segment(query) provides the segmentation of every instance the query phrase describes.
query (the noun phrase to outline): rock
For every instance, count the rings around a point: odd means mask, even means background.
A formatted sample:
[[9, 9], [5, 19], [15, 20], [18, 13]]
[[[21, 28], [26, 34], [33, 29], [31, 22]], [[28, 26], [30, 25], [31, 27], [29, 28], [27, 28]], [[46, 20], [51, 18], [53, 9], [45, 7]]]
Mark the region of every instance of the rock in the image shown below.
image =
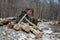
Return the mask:
[[54, 32], [50, 29], [47, 30], [45, 29], [43, 30], [44, 34], [50, 34]]
[[32, 38], [35, 38], [35, 35], [31, 33], [31, 34], [28, 35]]
[[4, 31], [1, 32], [3, 33], [1, 34], [6, 35], [6, 32]]

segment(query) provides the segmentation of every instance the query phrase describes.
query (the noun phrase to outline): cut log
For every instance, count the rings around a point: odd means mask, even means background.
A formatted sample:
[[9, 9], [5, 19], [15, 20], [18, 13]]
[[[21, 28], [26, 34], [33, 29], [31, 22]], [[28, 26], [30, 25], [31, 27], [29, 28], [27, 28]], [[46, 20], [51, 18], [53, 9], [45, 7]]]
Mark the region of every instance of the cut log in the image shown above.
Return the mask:
[[22, 29], [27, 32], [30, 32], [30, 27], [28, 26], [22, 26]]
[[16, 20], [16, 17], [8, 17], [5, 19], [10, 20]]
[[[21, 19], [20, 21], [19, 19], [19, 23], [17, 19], [15, 20], [18, 22], [16, 26], [15, 24], [14, 27], [16, 27], [18, 25], [20, 25], [20, 24], [27, 14], [25, 14]], [[19, 26], [17, 27], [19, 28]]]
[[38, 38], [42, 38], [42, 34], [40, 33], [35, 33], [35, 37]]
[[56, 23], [58, 24], [59, 27], [60, 25], [60, 21]]
[[32, 27], [33, 29], [37, 29], [39, 28], [35, 25], [33, 25]]
[[0, 23], [0, 26], [3, 26], [3, 23]]
[[0, 23], [4, 23], [2, 24], [6, 25], [11, 21], [5, 18], [2, 18], [0, 21]]
[[9, 24], [8, 22], [8, 26], [7, 24], [8, 28], [13, 28], [14, 24], [10, 22]]
[[47, 20], [46, 19], [42, 19], [41, 22], [47, 22]]
[[51, 25], [56, 26], [60, 26], [60, 22], [56, 21], [55, 21], [51, 23]]
[[42, 35], [39, 30], [34, 30], [36, 29], [31, 28], [31, 32], [34, 34], [36, 38], [42, 38]]
[[18, 25], [17, 25], [13, 28], [17, 31], [21, 30], [21, 27]]
[[5, 21], [4, 20], [3, 25], [7, 25], [10, 21]]

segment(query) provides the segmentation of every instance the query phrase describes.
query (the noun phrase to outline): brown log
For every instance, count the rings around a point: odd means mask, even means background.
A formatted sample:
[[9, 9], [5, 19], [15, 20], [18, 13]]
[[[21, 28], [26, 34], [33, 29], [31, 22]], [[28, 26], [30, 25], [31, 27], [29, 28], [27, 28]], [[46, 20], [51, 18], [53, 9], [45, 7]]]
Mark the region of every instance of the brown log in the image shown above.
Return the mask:
[[23, 30], [27, 32], [30, 32], [30, 27], [28, 26], [24, 26], [26, 27], [22, 27]]
[[8, 28], [13, 28], [14, 25], [12, 23], [8, 23], [7, 27], [8, 25]]
[[35, 25], [33, 25], [32, 27], [33, 29], [37, 29], [39, 28]]
[[18, 25], [17, 25], [13, 28], [17, 31], [21, 30], [21, 27]]
[[31, 33], [33, 33], [34, 34], [36, 38], [42, 38], [42, 32], [41, 34], [39, 30], [34, 30], [36, 29], [31, 28]]
[[55, 21], [51, 23], [51, 25], [56, 26], [60, 26], [60, 22], [56, 21]]
[[42, 34], [40, 33], [35, 33], [35, 37], [38, 38], [42, 38]]
[[3, 26], [3, 23], [0, 23], [0, 26]]

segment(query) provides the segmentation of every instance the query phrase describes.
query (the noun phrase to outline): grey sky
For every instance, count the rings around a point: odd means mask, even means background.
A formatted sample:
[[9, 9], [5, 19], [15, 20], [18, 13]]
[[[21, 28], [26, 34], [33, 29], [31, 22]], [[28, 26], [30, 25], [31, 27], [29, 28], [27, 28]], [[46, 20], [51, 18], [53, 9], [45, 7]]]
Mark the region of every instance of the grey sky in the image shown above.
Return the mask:
[[[41, 2], [45, 2], [49, 3], [50, 0], [40, 0]], [[58, 3], [58, 0], [54, 0], [55, 3]]]
[[54, 0], [54, 2], [58, 3], [58, 0]]

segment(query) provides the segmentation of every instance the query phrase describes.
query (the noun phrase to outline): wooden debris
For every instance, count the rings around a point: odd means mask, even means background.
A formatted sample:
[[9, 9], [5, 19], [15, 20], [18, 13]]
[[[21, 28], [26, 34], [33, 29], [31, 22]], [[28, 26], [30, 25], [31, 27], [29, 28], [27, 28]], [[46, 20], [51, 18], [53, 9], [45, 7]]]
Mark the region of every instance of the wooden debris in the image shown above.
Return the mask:
[[31, 28], [31, 32], [34, 34], [36, 38], [42, 38], [42, 35], [39, 30], [34, 30], [36, 29]]
[[37, 29], [39, 28], [35, 25], [33, 25], [32, 27], [33, 29]]
[[35, 33], [35, 37], [38, 38], [42, 38], [42, 34], [40, 33]]
[[2, 18], [0, 21], [0, 23], [4, 24], [2, 25], [6, 25], [11, 21], [5, 18]]
[[28, 26], [23, 27], [22, 25], [22, 29], [27, 32], [30, 32], [30, 27]]
[[60, 26], [60, 22], [56, 21], [55, 21], [51, 23], [51, 25], [56, 26]]
[[47, 20], [45, 19], [41, 19], [41, 22], [47, 22]]
[[3, 24], [6, 25], [11, 21], [4, 21]]
[[14, 28], [16, 31], [21, 30], [21, 27], [18, 25], [17, 24]]
[[13, 28], [14, 24], [10, 22], [9, 24], [8, 22], [8, 26], [7, 24], [8, 28]]
[[0, 23], [0, 26], [3, 26], [3, 23]]
[[60, 22], [58, 22], [59, 27], [60, 26]]
[[8, 17], [5, 19], [10, 20], [16, 20], [16, 17]]

